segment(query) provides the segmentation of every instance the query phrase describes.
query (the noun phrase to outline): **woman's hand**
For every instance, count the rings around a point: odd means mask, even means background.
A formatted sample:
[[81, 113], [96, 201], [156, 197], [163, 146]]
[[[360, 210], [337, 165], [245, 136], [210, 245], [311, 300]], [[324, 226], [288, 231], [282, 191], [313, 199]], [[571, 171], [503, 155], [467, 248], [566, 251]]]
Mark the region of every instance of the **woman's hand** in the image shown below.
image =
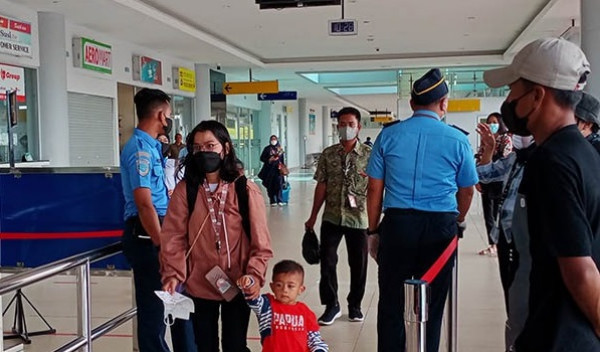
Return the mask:
[[492, 158], [496, 147], [496, 143], [495, 138], [490, 128], [487, 124], [479, 123], [476, 130], [481, 137], [481, 156], [479, 164], [484, 165], [488, 164], [492, 162]]
[[175, 291], [176, 293], [176, 288], [179, 283], [177, 279], [175, 278], [171, 278], [167, 280], [163, 286], [163, 290], [171, 294], [172, 295]]
[[259, 297], [260, 292], [260, 288], [258, 284], [258, 280], [251, 275], [244, 275], [238, 279], [236, 283], [242, 291], [244, 295], [246, 300], [253, 300]]

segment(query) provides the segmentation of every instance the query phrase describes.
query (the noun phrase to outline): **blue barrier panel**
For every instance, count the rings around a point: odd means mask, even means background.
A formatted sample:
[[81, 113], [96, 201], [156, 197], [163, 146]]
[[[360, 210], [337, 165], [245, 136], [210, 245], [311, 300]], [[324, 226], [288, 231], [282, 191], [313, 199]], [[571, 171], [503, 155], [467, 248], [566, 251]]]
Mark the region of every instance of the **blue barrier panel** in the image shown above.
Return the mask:
[[[15, 266], [36, 267], [65, 257], [120, 241], [121, 233], [124, 225], [123, 216], [124, 200], [122, 194], [120, 173], [92, 172], [70, 172], [64, 168], [60, 173], [38, 171], [30, 173], [24, 172], [18, 175], [12, 174], [0, 174], [0, 266]], [[96, 263], [92, 266], [105, 269], [109, 264], [119, 269], [128, 269], [128, 264], [122, 254]]]

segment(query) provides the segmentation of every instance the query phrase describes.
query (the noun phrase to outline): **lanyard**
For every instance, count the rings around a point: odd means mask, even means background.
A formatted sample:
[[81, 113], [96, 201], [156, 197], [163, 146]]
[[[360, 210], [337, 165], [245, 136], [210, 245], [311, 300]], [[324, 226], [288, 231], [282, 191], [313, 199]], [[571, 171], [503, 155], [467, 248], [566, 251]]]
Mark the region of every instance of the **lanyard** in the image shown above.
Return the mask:
[[225, 182], [222, 187], [218, 210], [216, 213], [214, 203], [210, 189], [206, 179], [203, 185], [209, 207], [209, 213], [211, 218], [212, 226], [216, 236], [215, 241], [216, 248], [217, 252], [220, 252], [221, 246], [220, 233], [224, 225], [222, 221], [224, 217], [224, 210], [227, 193], [229, 184]]

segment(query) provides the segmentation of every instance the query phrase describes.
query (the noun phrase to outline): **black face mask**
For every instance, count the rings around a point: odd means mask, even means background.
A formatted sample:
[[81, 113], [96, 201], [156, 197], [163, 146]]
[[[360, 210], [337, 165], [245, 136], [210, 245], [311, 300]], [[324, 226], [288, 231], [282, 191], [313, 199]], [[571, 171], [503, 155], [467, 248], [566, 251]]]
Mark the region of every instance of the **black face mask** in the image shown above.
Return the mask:
[[222, 162], [222, 160], [219, 153], [213, 152], [199, 151], [194, 154], [194, 158], [195, 162], [200, 169], [206, 173], [211, 173], [216, 171], [220, 169]]
[[161, 142], [161, 149], [163, 157], [167, 157], [169, 153], [170, 145], [167, 143]]
[[163, 126], [164, 131], [167, 136], [169, 135], [172, 129], [173, 125], [173, 119], [169, 118], [166, 118], [167, 126]]
[[506, 126], [510, 132], [516, 135], [521, 136], [528, 136], [532, 134], [527, 127], [528, 119], [529, 115], [533, 112], [533, 109], [527, 114], [523, 117], [519, 117], [516, 112], [516, 108], [519, 100], [531, 92], [531, 90], [518, 97], [510, 102], [504, 101], [501, 107], [502, 118]]

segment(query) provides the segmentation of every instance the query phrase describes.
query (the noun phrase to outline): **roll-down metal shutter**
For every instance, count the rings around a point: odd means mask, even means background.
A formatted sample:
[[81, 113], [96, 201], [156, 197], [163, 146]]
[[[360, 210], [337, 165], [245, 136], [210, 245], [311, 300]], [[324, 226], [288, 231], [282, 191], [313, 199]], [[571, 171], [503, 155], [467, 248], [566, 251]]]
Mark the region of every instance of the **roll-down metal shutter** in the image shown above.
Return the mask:
[[68, 93], [69, 119], [69, 134], [70, 160], [71, 166], [115, 166], [114, 153], [115, 143], [115, 124], [113, 110], [113, 99], [111, 98], [75, 93]]

